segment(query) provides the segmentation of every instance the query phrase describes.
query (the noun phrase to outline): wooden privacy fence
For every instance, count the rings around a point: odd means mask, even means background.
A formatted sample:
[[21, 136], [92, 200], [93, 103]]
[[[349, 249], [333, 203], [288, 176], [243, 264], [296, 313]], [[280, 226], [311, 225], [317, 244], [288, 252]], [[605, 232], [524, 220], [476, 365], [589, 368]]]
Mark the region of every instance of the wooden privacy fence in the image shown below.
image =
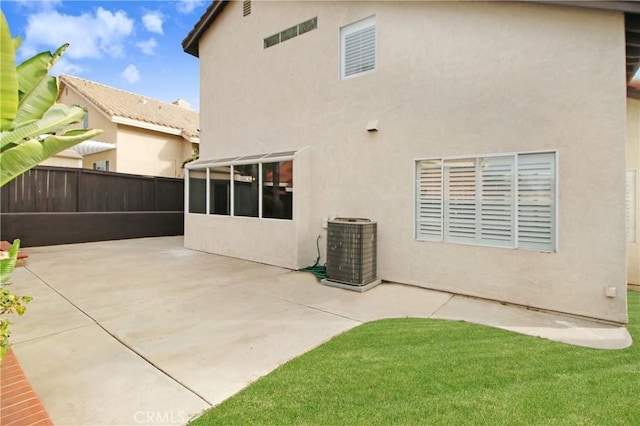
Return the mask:
[[184, 234], [184, 183], [182, 179], [142, 176], [83, 169], [37, 166], [0, 189], [1, 235], [2, 240], [22, 239], [23, 246], [36, 246], [157, 236], [180, 235]]

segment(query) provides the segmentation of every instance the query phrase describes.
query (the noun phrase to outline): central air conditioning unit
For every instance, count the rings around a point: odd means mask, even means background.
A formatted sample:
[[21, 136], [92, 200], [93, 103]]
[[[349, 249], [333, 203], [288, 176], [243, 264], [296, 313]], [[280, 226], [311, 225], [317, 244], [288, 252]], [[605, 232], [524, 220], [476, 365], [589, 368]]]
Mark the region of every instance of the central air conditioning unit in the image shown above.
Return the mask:
[[322, 283], [331, 286], [363, 292], [381, 283], [381, 280], [377, 278], [377, 224], [368, 219], [352, 218], [337, 218], [328, 222], [326, 276]]

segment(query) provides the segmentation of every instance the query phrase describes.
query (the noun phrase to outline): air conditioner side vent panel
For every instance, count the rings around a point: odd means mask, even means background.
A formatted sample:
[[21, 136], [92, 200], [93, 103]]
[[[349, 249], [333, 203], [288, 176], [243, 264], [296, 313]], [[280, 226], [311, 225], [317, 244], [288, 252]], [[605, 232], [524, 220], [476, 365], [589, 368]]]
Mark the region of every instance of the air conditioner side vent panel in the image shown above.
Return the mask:
[[328, 222], [327, 249], [327, 279], [333, 281], [350, 285], [361, 286], [377, 281], [377, 224], [366, 219], [337, 218]]

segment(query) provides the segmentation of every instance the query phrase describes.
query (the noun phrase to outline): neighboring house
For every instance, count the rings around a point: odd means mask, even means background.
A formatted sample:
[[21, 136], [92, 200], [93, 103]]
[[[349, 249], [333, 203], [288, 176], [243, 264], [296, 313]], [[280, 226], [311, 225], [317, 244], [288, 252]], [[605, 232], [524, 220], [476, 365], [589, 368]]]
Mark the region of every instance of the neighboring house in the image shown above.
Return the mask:
[[85, 128], [99, 128], [104, 130], [97, 141], [85, 141], [72, 149], [83, 156], [83, 167], [125, 173], [169, 177], [183, 177], [182, 163], [193, 154], [199, 143], [199, 117], [198, 112], [191, 110], [186, 102], [179, 100], [172, 104], [163, 102], [87, 80], [67, 75], [61, 75], [59, 102], [69, 105], [77, 104], [88, 109], [88, 113], [83, 123], [75, 126]]
[[[621, 323], [626, 323], [625, 170], [638, 165], [638, 141], [629, 140], [636, 157], [626, 156], [626, 83], [637, 70], [640, 57], [624, 39], [638, 36], [640, 4], [632, 2], [304, 2], [213, 2], [183, 42], [185, 51], [200, 58], [202, 134], [199, 160], [188, 167], [185, 247], [296, 269], [312, 264], [316, 257], [316, 239], [320, 234], [323, 262], [327, 218], [362, 217], [378, 222], [378, 275], [381, 279]], [[270, 172], [292, 167], [292, 180], [283, 187], [292, 197], [292, 218], [284, 212], [269, 212]]]
[[39, 165], [48, 166], [64, 167], [73, 168], [83, 168], [83, 156], [76, 151], [72, 149], [67, 149], [54, 156], [49, 158], [41, 163]]

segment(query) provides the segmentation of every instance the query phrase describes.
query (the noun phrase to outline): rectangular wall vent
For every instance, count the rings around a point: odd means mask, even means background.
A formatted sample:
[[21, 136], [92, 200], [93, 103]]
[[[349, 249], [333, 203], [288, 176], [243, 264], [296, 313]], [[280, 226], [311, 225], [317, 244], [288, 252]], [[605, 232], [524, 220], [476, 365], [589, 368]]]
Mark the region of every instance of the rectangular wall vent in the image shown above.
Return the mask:
[[244, 1], [243, 2], [243, 17], [249, 15], [251, 12], [251, 2], [250, 0], [246, 0]]
[[300, 24], [291, 27], [287, 29], [268, 37], [264, 38], [263, 42], [263, 46], [265, 49], [271, 47], [280, 43], [291, 39], [308, 32], [317, 28], [317, 16]]

